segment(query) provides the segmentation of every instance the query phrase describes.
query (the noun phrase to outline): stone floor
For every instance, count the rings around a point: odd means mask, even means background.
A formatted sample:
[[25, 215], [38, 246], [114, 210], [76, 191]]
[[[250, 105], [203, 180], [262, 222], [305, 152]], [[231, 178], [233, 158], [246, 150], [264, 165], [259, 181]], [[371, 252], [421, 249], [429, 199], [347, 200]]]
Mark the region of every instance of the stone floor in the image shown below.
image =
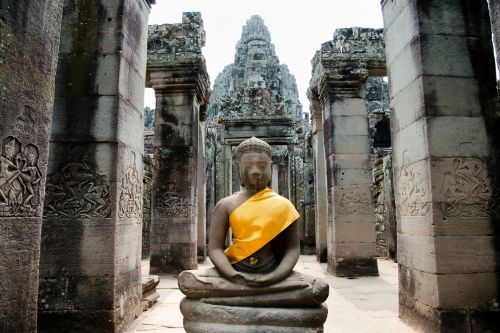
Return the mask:
[[[329, 312], [325, 327], [325, 333], [417, 333], [417, 331], [401, 322], [398, 318], [397, 271], [397, 264], [386, 260], [378, 260], [380, 276], [353, 279], [339, 278], [326, 274], [326, 265], [317, 263], [315, 256], [301, 256], [296, 268], [297, 271], [325, 278], [330, 283], [330, 295], [327, 301]], [[130, 332], [137, 333], [179, 333], [184, 332], [182, 325], [182, 316], [179, 309], [179, 302], [183, 296], [178, 289], [175, 275], [162, 275], [158, 289], [160, 296], [159, 301], [136, 322], [136, 327]], [[149, 268], [149, 261], [143, 261], [143, 272], [147, 272]], [[203, 268], [211, 265], [207, 263], [199, 266]]]

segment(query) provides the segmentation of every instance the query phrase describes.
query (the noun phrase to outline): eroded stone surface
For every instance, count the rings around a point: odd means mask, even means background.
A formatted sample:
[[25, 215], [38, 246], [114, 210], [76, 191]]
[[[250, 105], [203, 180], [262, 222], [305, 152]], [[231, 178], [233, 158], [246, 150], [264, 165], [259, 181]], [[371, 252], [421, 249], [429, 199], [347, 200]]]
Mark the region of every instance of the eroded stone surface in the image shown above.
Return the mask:
[[48, 155], [48, 144], [54, 93], [54, 83], [59, 45], [60, 26], [63, 1], [0, 1], [0, 176], [0, 280], [0, 332], [32, 332], [36, 331], [39, 250]]

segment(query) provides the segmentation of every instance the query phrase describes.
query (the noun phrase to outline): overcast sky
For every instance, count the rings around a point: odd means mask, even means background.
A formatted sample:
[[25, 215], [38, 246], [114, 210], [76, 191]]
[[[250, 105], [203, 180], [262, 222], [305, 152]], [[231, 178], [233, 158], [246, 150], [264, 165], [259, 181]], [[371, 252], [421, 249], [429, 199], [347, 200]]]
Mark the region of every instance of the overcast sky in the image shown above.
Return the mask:
[[[309, 105], [306, 95], [309, 81], [311, 77], [311, 59], [322, 43], [332, 39], [333, 33], [336, 28], [357, 26], [364, 27], [383, 28], [380, 0], [246, 0], [157, 0], [157, 4], [153, 6], [148, 24], [180, 23], [182, 19], [182, 12], [191, 11], [198, 11], [202, 13], [206, 35], [206, 45], [203, 49], [212, 86], [215, 79], [225, 66], [234, 62], [235, 46], [241, 35], [242, 27], [251, 16], [256, 14], [262, 17], [271, 34], [271, 39], [275, 47], [280, 63], [287, 65], [297, 81], [299, 95], [304, 111], [309, 112]], [[154, 108], [154, 94], [152, 89], [146, 89], [145, 105]]]

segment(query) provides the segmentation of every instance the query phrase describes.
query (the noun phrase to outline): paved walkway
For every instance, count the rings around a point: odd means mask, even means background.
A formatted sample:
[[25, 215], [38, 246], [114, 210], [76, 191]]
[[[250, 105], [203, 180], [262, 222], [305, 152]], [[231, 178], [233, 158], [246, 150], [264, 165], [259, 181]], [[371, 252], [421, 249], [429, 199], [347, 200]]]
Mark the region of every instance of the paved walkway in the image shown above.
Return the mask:
[[[330, 295], [327, 301], [329, 312], [325, 327], [325, 333], [415, 333], [419, 332], [402, 323], [398, 317], [397, 268], [397, 264], [386, 260], [378, 260], [380, 277], [367, 277], [354, 279], [338, 278], [326, 274], [326, 265], [317, 263], [314, 256], [301, 256], [296, 267], [297, 271], [324, 278], [330, 283]], [[182, 316], [179, 309], [179, 303], [183, 296], [178, 289], [175, 275], [163, 275], [161, 279], [158, 290], [160, 294], [160, 300], [139, 319], [132, 333], [184, 333], [182, 322]], [[143, 271], [146, 272], [149, 268], [149, 262], [143, 261]], [[200, 268], [210, 267], [210, 264], [202, 264]]]

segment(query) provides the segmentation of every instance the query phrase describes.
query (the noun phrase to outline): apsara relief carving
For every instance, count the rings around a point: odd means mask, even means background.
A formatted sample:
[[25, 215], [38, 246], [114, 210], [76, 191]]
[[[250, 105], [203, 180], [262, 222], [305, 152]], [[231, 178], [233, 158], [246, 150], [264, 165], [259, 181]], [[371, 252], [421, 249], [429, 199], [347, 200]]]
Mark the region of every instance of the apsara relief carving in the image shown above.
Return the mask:
[[132, 153], [127, 169], [124, 176], [121, 181], [119, 204], [119, 217], [138, 218], [142, 216], [142, 184], [136, 164], [136, 157], [134, 153]]
[[111, 205], [109, 195], [109, 184], [107, 180], [107, 176], [99, 173], [96, 166], [84, 159], [83, 162], [69, 162], [65, 164], [56, 172], [48, 176], [46, 188], [46, 196], [44, 206], [44, 216], [58, 218], [78, 218], [109, 217], [111, 212]]
[[4, 217], [27, 216], [38, 216], [41, 210], [41, 196], [43, 190], [41, 186], [42, 176], [38, 165], [39, 151], [35, 145], [31, 144], [23, 145], [20, 140], [13, 136], [8, 136], [2, 140], [2, 149], [0, 157], [0, 216]]

